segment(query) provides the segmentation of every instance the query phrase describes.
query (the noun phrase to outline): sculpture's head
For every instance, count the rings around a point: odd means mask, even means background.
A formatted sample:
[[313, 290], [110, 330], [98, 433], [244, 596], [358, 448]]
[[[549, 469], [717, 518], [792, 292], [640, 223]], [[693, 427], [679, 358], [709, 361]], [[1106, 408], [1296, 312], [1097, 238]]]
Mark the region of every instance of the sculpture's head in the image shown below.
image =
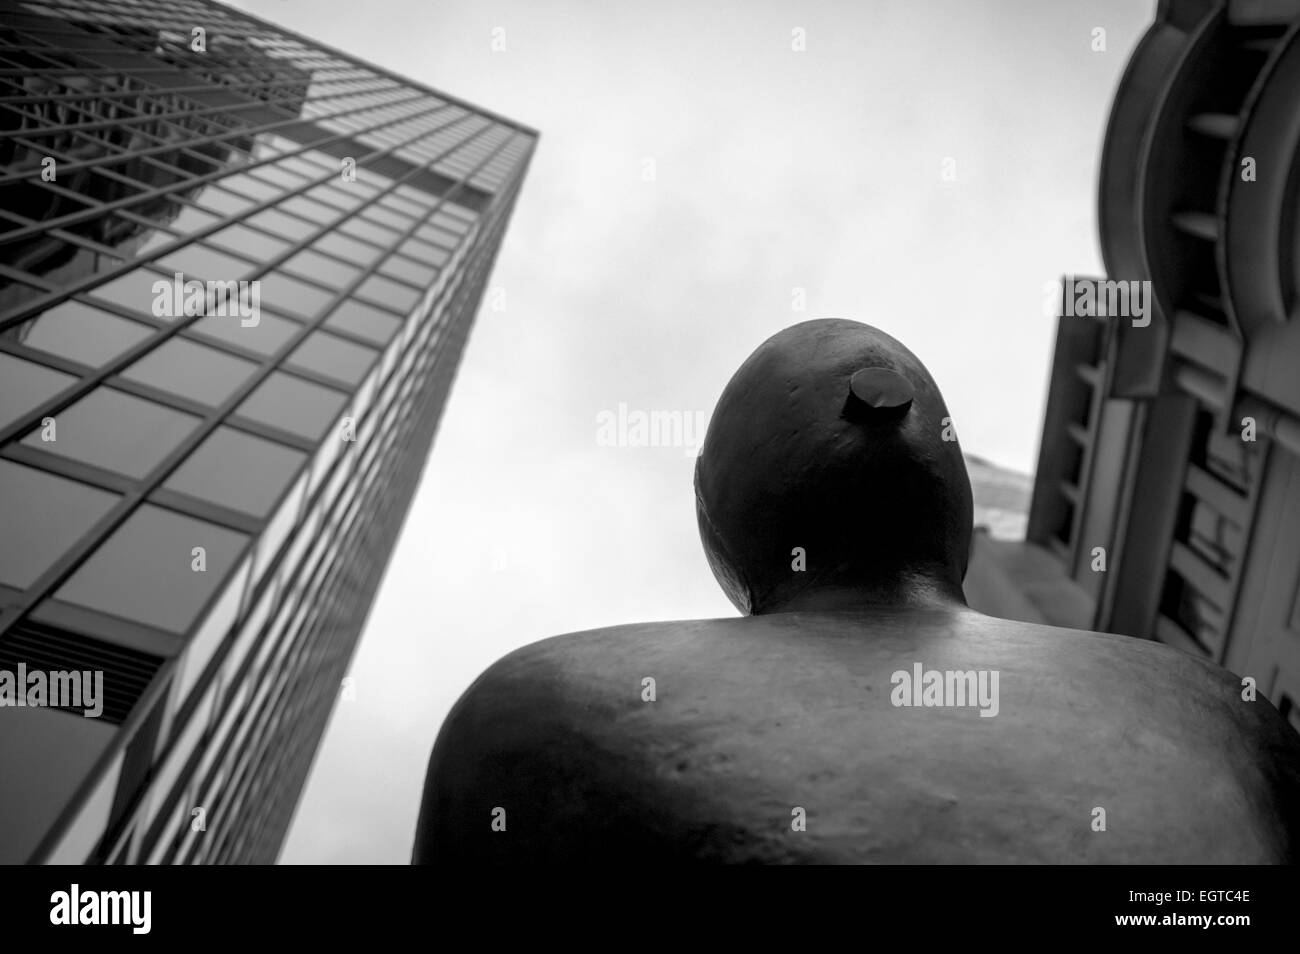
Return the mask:
[[697, 511], [703, 542], [711, 567], [727, 595], [743, 614], [777, 611], [793, 599], [818, 590], [891, 594], [923, 587], [960, 595], [972, 532], [972, 497], [965, 464], [940, 391], [921, 362], [897, 340], [869, 325], [842, 319], [819, 319], [797, 324], [769, 338], [748, 358], [726, 386], [714, 412], [695, 471]]

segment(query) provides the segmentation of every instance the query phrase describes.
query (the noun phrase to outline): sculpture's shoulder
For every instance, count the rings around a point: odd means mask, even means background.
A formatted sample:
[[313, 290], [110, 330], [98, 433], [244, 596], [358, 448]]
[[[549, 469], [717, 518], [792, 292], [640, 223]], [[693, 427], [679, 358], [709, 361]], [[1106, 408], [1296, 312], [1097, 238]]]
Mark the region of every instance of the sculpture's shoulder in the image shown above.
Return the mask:
[[[636, 715], [652, 713], [657, 687], [652, 658], [674, 655], [673, 647], [716, 620], [617, 626], [557, 636], [522, 647], [494, 663], [467, 689], [445, 719], [431, 757], [416, 838], [415, 862], [559, 861], [565, 858], [623, 854], [640, 839], [652, 840], [650, 832], [642, 832], [626, 799], [637, 787], [643, 765], [635, 765], [622, 754], [635, 751]], [[610, 742], [611, 733], [621, 736], [617, 746]], [[618, 838], [606, 837], [616, 827]]]
[[[494, 664], [466, 692], [445, 721], [430, 763], [415, 859], [449, 861], [675, 860], [764, 861], [1259, 861], [1295, 859], [1300, 838], [1300, 740], [1271, 705], [1224, 669], [1157, 644], [1116, 636], [1058, 629], [959, 613], [795, 614], [622, 626], [555, 637], [522, 648]], [[980, 697], [917, 703], [921, 687], [900, 694], [898, 679], [922, 673], [970, 674]], [[1012, 837], [1010, 825], [1029, 816], [1038, 823]], [[1096, 808], [1104, 808], [1111, 828], [1093, 829]], [[792, 828], [792, 811], [807, 813], [807, 828]]]
[[1124, 808], [1142, 831], [1088, 843], [1090, 850], [1103, 843], [1107, 852], [1095, 860], [1178, 862], [1300, 862], [1300, 737], [1256, 685], [1257, 680], [1155, 641], [988, 618], [974, 624], [985, 631], [984, 645], [997, 648], [995, 665], [1002, 665], [1004, 693], [1009, 697], [1008, 726], [1023, 729], [1019, 753], [1032, 753], [1040, 737], [1054, 733], [1073, 766], [1096, 780], [1113, 779], [1124, 800], [1140, 802]]
[[605, 701], [639, 696], [644, 678], [655, 679], [650, 670], [676, 663], [702, 635], [735, 627], [739, 620], [702, 620], [621, 625], [561, 635], [526, 645], [497, 660], [466, 690], [446, 722], [453, 732], [466, 723], [480, 730], [487, 719], [495, 730], [504, 729], [504, 721], [525, 714], [538, 730], [559, 731], [574, 714], [590, 715], [591, 707]]
[[1264, 695], [1257, 679], [1236, 674], [1204, 658], [1177, 650], [1158, 642], [1114, 634], [1072, 630], [984, 617], [984, 624], [1008, 635], [1007, 647], [1030, 670], [1040, 665], [1082, 682], [1071, 689], [1080, 700], [1091, 699], [1096, 716], [1135, 723], [1158, 713], [1157, 724], [1213, 746], [1269, 761], [1281, 752], [1300, 755], [1300, 739]]

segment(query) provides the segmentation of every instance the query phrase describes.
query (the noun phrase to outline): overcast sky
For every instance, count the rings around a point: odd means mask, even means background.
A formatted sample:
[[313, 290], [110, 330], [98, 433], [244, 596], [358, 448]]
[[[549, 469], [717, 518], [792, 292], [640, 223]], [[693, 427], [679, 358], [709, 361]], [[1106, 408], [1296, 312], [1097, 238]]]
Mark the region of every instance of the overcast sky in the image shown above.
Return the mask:
[[[539, 129], [542, 136], [491, 283], [504, 292], [504, 310], [481, 310], [430, 460], [352, 667], [357, 698], [338, 702], [282, 856], [283, 862], [408, 862], [428, 753], [447, 709], [483, 668], [520, 645], [555, 634], [633, 621], [735, 615], [711, 576], [697, 538], [691, 484], [693, 460], [682, 448], [601, 447], [596, 423], [602, 411], [679, 411], [707, 415], [728, 378], [762, 339], [797, 321], [825, 315], [863, 320], [901, 339], [927, 364], [945, 394], [964, 450], [1026, 472], [1034, 468], [1055, 325], [1044, 311], [1044, 286], [1064, 273], [1100, 274], [1094, 212], [1098, 152], [1111, 97], [1130, 51], [1153, 15], [1154, 3], [970, 0], [878, 2], [621, 2], [366, 0], [240, 0], [236, 6]], [[1093, 51], [1095, 28], [1105, 29], [1105, 51]]]

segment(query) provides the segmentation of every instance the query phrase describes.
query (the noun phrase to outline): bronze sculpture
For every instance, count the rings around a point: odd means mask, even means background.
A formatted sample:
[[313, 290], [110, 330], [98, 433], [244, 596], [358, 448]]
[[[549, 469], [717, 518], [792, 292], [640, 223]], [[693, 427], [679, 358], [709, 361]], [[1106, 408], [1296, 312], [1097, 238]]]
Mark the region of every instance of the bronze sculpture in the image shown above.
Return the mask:
[[1246, 863], [1295, 861], [1300, 851], [1300, 740], [1265, 699], [1251, 700], [1240, 679], [1211, 664], [1152, 642], [985, 617], [966, 607], [961, 588], [971, 536], [971, 496], [964, 463], [943, 398], [923, 365], [895, 339], [859, 322], [831, 319], [800, 323], [768, 339], [740, 368], [719, 399], [696, 470], [697, 512], [708, 561], [742, 618], [627, 625], [551, 638], [512, 653], [484, 672], [450, 712], [432, 754], [415, 846], [415, 862], [959, 862]]

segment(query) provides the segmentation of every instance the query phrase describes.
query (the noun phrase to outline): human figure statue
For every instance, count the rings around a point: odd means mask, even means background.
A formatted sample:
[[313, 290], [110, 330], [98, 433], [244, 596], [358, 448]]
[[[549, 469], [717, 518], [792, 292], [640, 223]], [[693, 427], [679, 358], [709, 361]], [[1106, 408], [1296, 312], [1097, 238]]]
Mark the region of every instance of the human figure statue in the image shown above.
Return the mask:
[[431, 756], [414, 851], [415, 863], [700, 862], [735, 863], [1293, 863], [1300, 854], [1300, 740], [1265, 698], [1249, 698], [1241, 679], [1214, 665], [1152, 641], [986, 617], [966, 607], [962, 587], [972, 532], [972, 498], [963, 459], [941, 394], [922, 363], [891, 336], [855, 321], [805, 321], [771, 337], [739, 368], [718, 402], [695, 470], [700, 533], [714, 574], [742, 617], [623, 625], [546, 639], [513, 652], [485, 671], [449, 713]]

